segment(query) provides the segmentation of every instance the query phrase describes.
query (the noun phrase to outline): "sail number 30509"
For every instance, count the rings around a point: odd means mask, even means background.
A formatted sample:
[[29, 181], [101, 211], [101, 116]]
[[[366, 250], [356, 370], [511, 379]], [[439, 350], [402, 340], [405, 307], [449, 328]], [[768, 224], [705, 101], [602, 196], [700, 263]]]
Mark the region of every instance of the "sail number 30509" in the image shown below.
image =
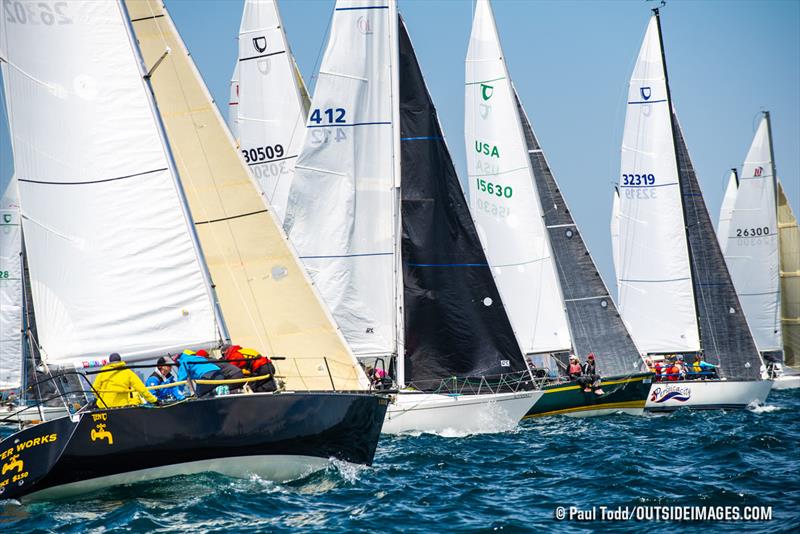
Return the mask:
[[241, 153], [245, 156], [246, 163], [258, 163], [282, 157], [284, 154], [284, 148], [280, 143], [273, 146], [267, 146], [249, 149], [243, 149]]

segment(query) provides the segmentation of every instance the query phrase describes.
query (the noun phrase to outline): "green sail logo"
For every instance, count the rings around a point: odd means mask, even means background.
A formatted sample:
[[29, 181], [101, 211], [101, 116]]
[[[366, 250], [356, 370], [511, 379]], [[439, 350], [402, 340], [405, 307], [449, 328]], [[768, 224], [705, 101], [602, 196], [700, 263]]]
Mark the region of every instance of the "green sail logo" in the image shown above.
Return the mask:
[[493, 88], [493, 86], [481, 83], [480, 85], [481, 89], [481, 95], [484, 101], [488, 101], [493, 95], [494, 86]]

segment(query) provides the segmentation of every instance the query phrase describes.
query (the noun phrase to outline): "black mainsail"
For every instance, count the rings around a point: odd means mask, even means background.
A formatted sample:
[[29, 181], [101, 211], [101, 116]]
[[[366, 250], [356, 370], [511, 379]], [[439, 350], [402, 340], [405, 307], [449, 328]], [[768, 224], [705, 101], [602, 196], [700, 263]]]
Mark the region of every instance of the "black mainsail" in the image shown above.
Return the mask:
[[526, 365], [502, 302], [444, 139], [435, 108], [426, 86], [404, 23], [400, 17], [399, 48], [400, 113], [402, 196], [402, 247], [404, 284], [405, 350], [405, 381], [421, 389], [435, 389], [443, 379], [450, 377], [488, 377], [526, 371]]

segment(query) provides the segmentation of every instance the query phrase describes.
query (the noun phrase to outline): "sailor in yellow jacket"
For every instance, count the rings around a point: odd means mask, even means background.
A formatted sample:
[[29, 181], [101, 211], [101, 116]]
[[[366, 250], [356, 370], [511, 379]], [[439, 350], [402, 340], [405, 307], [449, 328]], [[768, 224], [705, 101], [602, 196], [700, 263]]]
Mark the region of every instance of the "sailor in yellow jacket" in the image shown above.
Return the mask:
[[118, 353], [112, 353], [109, 358], [110, 363], [102, 368], [93, 386], [98, 395], [97, 403], [99, 408], [110, 408], [143, 404], [145, 400], [156, 405], [157, 399], [146, 387], [140, 378], [132, 370], [128, 369]]

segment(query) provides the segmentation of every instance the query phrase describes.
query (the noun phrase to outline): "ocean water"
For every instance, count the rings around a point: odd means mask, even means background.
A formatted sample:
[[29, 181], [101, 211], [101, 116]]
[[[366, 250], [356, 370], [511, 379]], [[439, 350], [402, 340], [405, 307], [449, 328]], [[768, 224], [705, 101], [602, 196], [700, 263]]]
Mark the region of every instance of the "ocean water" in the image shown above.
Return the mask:
[[[509, 432], [460, 436], [449, 433], [444, 436], [428, 434], [382, 437], [373, 468], [334, 463], [325, 471], [283, 485], [257, 479], [235, 479], [213, 474], [174, 478], [114, 488], [78, 499], [21, 505], [12, 501], [0, 502], [0, 532], [194, 532], [406, 532], [523, 532], [549, 530], [580, 532], [589, 530], [679, 532], [713, 528], [720, 531], [800, 532], [800, 427], [798, 423], [800, 391], [773, 392], [765, 406], [746, 411], [680, 412], [668, 415], [635, 417], [618, 415], [587, 419], [556, 417], [527, 421]], [[557, 521], [554, 514], [558, 505], [586, 510], [593, 507], [696, 506], [772, 506], [771, 522], [596, 522]]]

